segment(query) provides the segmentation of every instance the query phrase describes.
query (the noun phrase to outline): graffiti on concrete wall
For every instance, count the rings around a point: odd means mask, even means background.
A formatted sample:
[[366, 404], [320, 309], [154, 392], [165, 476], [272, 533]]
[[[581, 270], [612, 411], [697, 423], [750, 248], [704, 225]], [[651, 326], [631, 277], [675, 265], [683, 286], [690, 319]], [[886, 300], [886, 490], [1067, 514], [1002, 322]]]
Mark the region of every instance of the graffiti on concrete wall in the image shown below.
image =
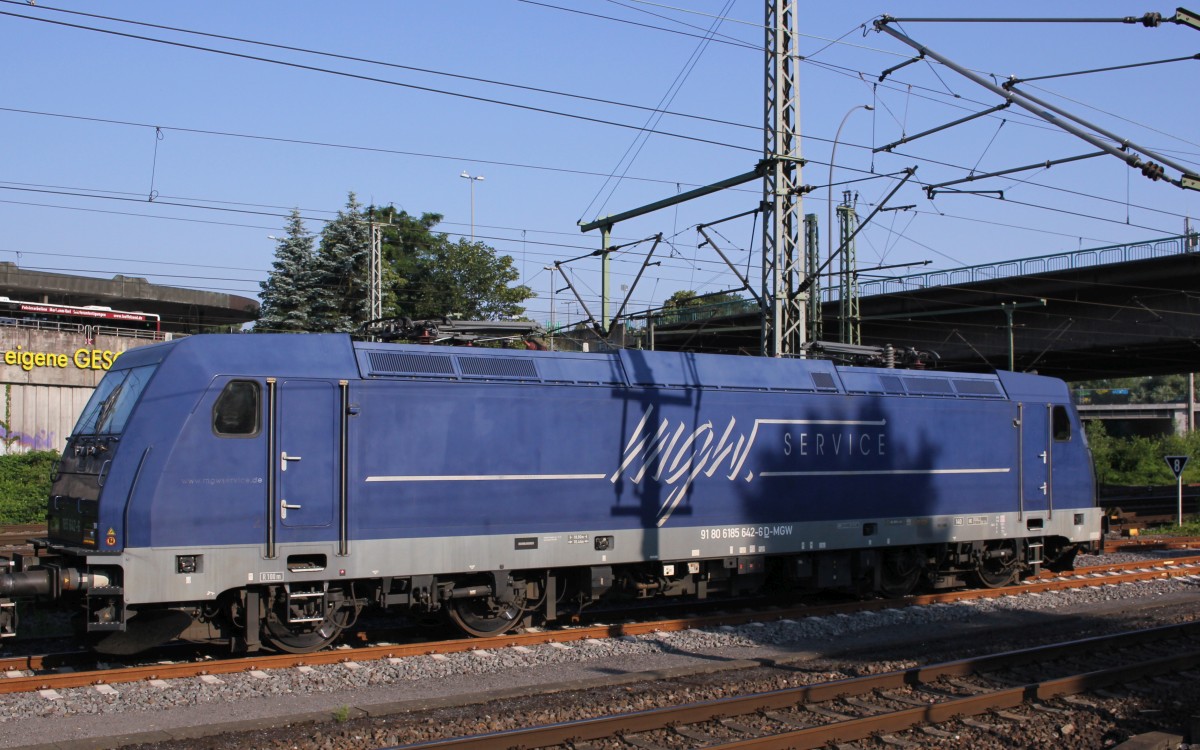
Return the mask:
[[22, 453], [28, 451], [41, 450], [62, 451], [62, 445], [58, 443], [56, 430], [50, 429], [37, 429], [31, 433], [13, 427], [13, 384], [4, 384], [4, 402], [3, 417], [0, 421], [0, 454]]
[[0, 442], [4, 447], [4, 453], [22, 452], [36, 450], [60, 450], [61, 446], [58, 443], [55, 432], [44, 429], [39, 430], [32, 434], [9, 429], [7, 424], [0, 422]]

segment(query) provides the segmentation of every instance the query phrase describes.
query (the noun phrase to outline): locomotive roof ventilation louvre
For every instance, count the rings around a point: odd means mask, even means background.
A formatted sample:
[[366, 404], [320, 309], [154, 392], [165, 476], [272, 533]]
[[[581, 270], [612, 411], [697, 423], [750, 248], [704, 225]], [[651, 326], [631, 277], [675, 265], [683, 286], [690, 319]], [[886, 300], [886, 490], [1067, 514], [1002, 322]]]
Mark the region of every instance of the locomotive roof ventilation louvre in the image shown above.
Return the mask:
[[813, 372], [811, 375], [815, 388], [820, 391], [837, 391], [837, 386], [833, 376], [831, 374], [823, 372]]
[[921, 395], [943, 395], [950, 396], [955, 395], [949, 380], [944, 378], [922, 377], [909, 377], [904, 379], [910, 394]]
[[961, 395], [992, 397], [1003, 397], [999, 389], [997, 383], [989, 380], [979, 380], [955, 379], [953, 384], [957, 392]]
[[402, 352], [368, 351], [367, 356], [371, 375], [433, 375], [454, 376], [455, 372], [451, 357], [446, 355], [418, 354]]
[[460, 370], [464, 376], [533, 380], [539, 379], [535, 361], [528, 359], [509, 357], [473, 356], [457, 356]]
[[904, 387], [903, 381], [900, 377], [891, 375], [880, 375], [879, 380], [884, 392], [888, 394], [905, 395], [906, 391]]

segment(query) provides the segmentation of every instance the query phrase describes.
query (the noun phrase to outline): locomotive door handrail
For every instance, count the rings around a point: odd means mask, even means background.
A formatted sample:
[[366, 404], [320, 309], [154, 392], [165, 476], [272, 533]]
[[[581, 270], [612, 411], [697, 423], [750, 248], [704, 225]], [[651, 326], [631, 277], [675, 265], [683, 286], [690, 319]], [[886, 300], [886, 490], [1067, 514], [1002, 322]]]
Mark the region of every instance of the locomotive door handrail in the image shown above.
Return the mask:
[[1047, 515], [1048, 519], [1053, 519], [1053, 450], [1055, 441], [1054, 414], [1054, 404], [1046, 403], [1047, 412], [1046, 461], [1046, 491], [1048, 508]]
[[276, 412], [277, 408], [276, 385], [276, 378], [270, 377], [266, 379], [267, 389], [267, 458], [266, 465], [269, 469], [266, 473], [267, 490], [266, 515], [267, 538], [266, 545], [266, 559], [276, 559], [276, 522], [275, 511], [277, 491], [275, 473], [271, 468], [276, 455], [277, 441]]
[[1018, 403], [1016, 424], [1017, 430], [1017, 444], [1018, 494], [1018, 522], [1023, 521], [1025, 501], [1024, 440], [1024, 415], [1023, 403]]
[[339, 507], [339, 543], [338, 556], [345, 556], [349, 555], [348, 544], [348, 471], [347, 467], [348, 457], [349, 397], [348, 393], [349, 381], [342, 378], [339, 382], [340, 400], [340, 418], [339, 441], [340, 456], [339, 495], [338, 501]]
[[111, 469], [112, 461], [111, 459], [106, 459], [102, 464], [100, 469], [96, 477], [96, 482], [98, 487], [103, 488], [107, 479], [107, 475]]

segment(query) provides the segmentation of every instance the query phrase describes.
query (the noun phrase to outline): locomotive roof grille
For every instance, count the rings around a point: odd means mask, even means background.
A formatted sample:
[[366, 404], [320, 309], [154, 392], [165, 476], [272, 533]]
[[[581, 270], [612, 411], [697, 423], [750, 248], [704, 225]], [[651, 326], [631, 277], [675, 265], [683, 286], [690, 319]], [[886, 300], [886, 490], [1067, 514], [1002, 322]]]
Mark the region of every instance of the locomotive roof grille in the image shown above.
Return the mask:
[[1001, 397], [1003, 395], [995, 382], [988, 380], [979, 380], [955, 379], [953, 384], [957, 392], [964, 395]]
[[902, 395], [906, 394], [902, 379], [900, 377], [889, 375], [880, 375], [879, 378], [881, 385], [885, 393]]
[[508, 357], [473, 356], [458, 356], [457, 360], [463, 376], [492, 377], [538, 380], [538, 374], [536, 363], [529, 359], [523, 359]]
[[[368, 377], [443, 378], [461, 381], [487, 379], [567, 385], [608, 385], [659, 388], [704, 387], [708, 389], [835, 393], [840, 391], [837, 374], [821, 371], [808, 372], [806, 377], [786, 379], [784, 372], [775, 377], [741, 361], [722, 363], [725, 367], [719, 372], [698, 371], [669, 359], [651, 361], [649, 368], [623, 352], [626, 373], [633, 369], [634, 376], [627, 381], [618, 365], [609, 359], [586, 356], [550, 358], [542, 362], [538, 358], [484, 354], [450, 354], [397, 351], [360, 351]], [[998, 381], [986, 378], [919, 376], [860, 371], [850, 368], [841, 371], [847, 393], [998, 399], [1007, 398]], [[730, 364], [739, 365], [736, 369], [729, 369]]]
[[943, 378], [923, 377], [904, 378], [909, 393], [923, 395], [954, 395], [954, 391], [950, 384], [949, 380]]
[[813, 372], [812, 377], [814, 385], [818, 390], [825, 391], [837, 391], [837, 386], [832, 374], [821, 372]]
[[402, 352], [392, 352], [372, 351], [367, 353], [371, 374], [454, 375], [455, 371], [451, 357], [444, 355], [417, 354]]

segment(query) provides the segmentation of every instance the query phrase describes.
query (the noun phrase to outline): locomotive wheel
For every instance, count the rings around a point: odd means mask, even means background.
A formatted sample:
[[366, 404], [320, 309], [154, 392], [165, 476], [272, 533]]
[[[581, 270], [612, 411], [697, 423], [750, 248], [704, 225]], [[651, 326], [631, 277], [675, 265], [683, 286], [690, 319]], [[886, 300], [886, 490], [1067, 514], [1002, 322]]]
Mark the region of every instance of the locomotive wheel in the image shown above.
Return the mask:
[[1046, 558], [1045, 567], [1049, 570], [1055, 572], [1061, 572], [1073, 569], [1075, 557], [1079, 552], [1079, 547], [1074, 545], [1069, 545], [1064, 548], [1055, 546], [1047, 545], [1048, 552]]
[[906, 596], [911, 593], [916, 587], [923, 571], [923, 560], [917, 549], [897, 549], [890, 550], [885, 554], [880, 572], [879, 592], [888, 597], [896, 598]]
[[1006, 564], [1002, 558], [986, 558], [979, 563], [973, 575], [976, 581], [982, 586], [988, 588], [999, 588], [1012, 584], [1016, 579], [1020, 567], [1012, 562]]
[[282, 622], [271, 616], [263, 624], [262, 638], [265, 643], [282, 652], [299, 654], [317, 651], [331, 644], [342, 632], [344, 628], [335, 618], [337, 613], [331, 613], [322, 623], [314, 623], [291, 624]]
[[354, 622], [356, 613], [352, 604], [347, 603], [329, 608], [323, 620], [319, 622], [288, 622], [286, 609], [283, 602], [277, 602], [275, 606], [268, 610], [262, 622], [261, 636], [264, 643], [277, 650], [288, 653], [308, 653], [322, 649], [334, 642], [341, 634], [347, 625]]
[[490, 607], [487, 600], [482, 598], [464, 598], [451, 600], [447, 609], [448, 615], [452, 622], [468, 634], [477, 637], [488, 637], [504, 634], [514, 629], [520, 624], [524, 611], [517, 606], [507, 605], [497, 609]]

